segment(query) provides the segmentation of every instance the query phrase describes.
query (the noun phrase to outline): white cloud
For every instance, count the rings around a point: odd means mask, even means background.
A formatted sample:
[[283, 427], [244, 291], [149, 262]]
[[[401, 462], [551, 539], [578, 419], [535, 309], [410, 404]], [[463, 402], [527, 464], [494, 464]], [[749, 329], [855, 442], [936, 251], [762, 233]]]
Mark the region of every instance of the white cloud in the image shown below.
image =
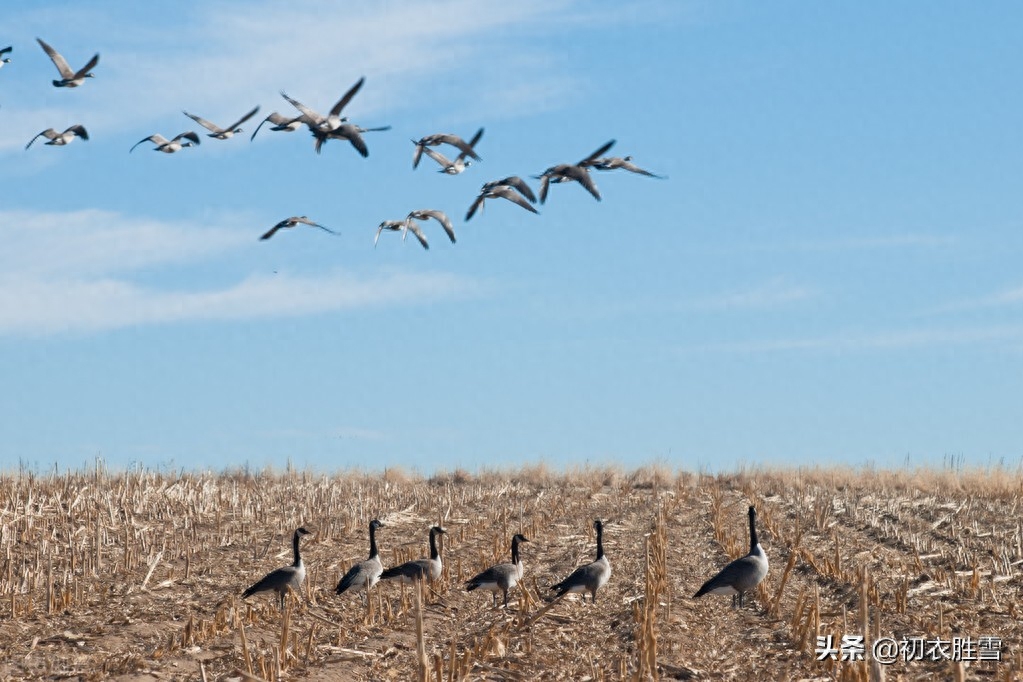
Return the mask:
[[133, 218], [109, 211], [86, 210], [63, 213], [0, 212], [0, 223], [19, 226], [8, 235], [10, 246], [0, 253], [0, 335], [38, 335], [102, 330], [134, 325], [191, 321], [300, 316], [370, 306], [415, 303], [463, 295], [476, 291], [476, 282], [444, 273], [412, 273], [390, 272], [363, 277], [339, 270], [305, 275], [251, 275], [226, 285], [201, 289], [160, 289], [130, 280], [130, 274], [208, 261], [218, 263], [239, 249], [258, 247], [250, 229], [231, 229], [230, 225], [204, 225]]
[[1000, 344], [1010, 347], [1023, 343], [1023, 325], [991, 325], [954, 328], [931, 328], [868, 332], [854, 332], [795, 338], [787, 338], [700, 345], [679, 349], [685, 352], [709, 352], [760, 353], [801, 351], [840, 352], [882, 350], [904, 350], [933, 347], [991, 344]]
[[790, 284], [781, 278], [775, 278], [757, 286], [709, 297], [695, 301], [687, 307], [696, 310], [770, 309], [808, 300], [816, 296], [816, 292], [808, 288]]

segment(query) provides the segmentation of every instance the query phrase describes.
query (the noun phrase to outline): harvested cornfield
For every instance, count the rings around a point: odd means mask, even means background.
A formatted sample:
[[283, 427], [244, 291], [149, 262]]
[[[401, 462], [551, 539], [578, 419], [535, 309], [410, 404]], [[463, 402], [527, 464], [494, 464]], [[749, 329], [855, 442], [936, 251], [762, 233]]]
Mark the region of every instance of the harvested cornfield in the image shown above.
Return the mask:
[[[900, 472], [836, 470], [754, 471], [718, 476], [678, 473], [658, 466], [627, 473], [613, 468], [554, 472], [539, 466], [512, 472], [439, 474], [427, 479], [391, 469], [382, 473], [184, 473], [82, 471], [60, 475], [8, 474], [0, 477], [0, 679], [44, 679], [575, 680], [660, 679], [1023, 680], [1023, 476], [1001, 470]], [[336, 596], [333, 589], [348, 567], [368, 556], [368, 521], [374, 517], [386, 524], [376, 534], [385, 566], [426, 555], [429, 526], [444, 525], [444, 576], [420, 594], [412, 588], [381, 582], [365, 603], [359, 595]], [[761, 540], [772, 569], [741, 611], [722, 596], [690, 597], [706, 578], [748, 549], [746, 508], [757, 506]], [[604, 544], [614, 572], [594, 604], [572, 595], [550, 603], [548, 587], [594, 556], [594, 518], [605, 520]], [[531, 540], [521, 546], [526, 575], [506, 609], [492, 607], [490, 593], [465, 593], [462, 583], [490, 564], [508, 561], [510, 537], [519, 531]], [[300, 524], [313, 532], [301, 545], [308, 574], [301, 594], [290, 596], [282, 613], [272, 593], [240, 599], [243, 590], [273, 568], [291, 563], [291, 534]], [[889, 665], [870, 660], [874, 642], [926, 642], [930, 655], [905, 654]], [[843, 653], [856, 659], [856, 641], [842, 636], [863, 636], [864, 660], [841, 660]]]

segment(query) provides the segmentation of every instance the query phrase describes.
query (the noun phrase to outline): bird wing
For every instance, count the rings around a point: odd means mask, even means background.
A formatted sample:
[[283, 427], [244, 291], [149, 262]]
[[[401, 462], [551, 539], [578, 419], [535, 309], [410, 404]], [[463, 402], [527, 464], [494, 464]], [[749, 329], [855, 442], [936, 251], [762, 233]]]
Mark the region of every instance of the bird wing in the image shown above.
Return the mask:
[[499, 583], [502, 579], [509, 581], [517, 576], [517, 571], [514, 565], [508, 563], [492, 566], [478, 574], [465, 583], [468, 590], [471, 591], [483, 584], [490, 583]]
[[649, 177], [658, 178], [663, 178], [663, 176], [658, 175], [641, 168], [632, 163], [633, 162], [623, 160], [621, 163], [621, 168], [639, 174]]
[[479, 156], [474, 152], [474, 148], [481, 138], [485, 129], [481, 127], [471, 139], [468, 143], [468, 151], [463, 149], [460, 153], [457, 158], [464, 160], [467, 155], [477, 160], [481, 160]]
[[236, 122], [231, 125], [226, 129], [230, 130], [235, 130], [242, 124], [248, 120], [252, 117], [258, 112], [260, 107], [258, 105], [247, 113]]
[[485, 192], [478, 195], [468, 210], [465, 219], [466, 223], [473, 217], [478, 209], [482, 207], [484, 203], [487, 196]]
[[97, 52], [90, 60], [87, 64], [71, 76], [74, 79], [83, 78], [98, 64], [100, 55]]
[[495, 188], [494, 195], [500, 197], [504, 198], [518, 205], [535, 214], [539, 213], [525, 198], [517, 193], [510, 186], [505, 186], [503, 187]]
[[52, 140], [59, 134], [52, 128], [49, 128], [35, 135], [25, 147], [26, 150], [33, 144], [35, 140], [42, 136]]
[[451, 134], [439, 134], [432, 137], [440, 142], [450, 144], [460, 149], [462, 153], [476, 160], [481, 160], [472, 147], [478, 140], [482, 133], [482, 128], [473, 140], [473, 142], [468, 143], [458, 136]]
[[325, 119], [321, 115], [306, 106], [300, 102], [288, 96], [285, 92], [281, 91], [281, 95], [290, 103], [303, 114], [305, 115], [307, 120], [305, 122], [312, 127], [320, 124]]
[[535, 203], [537, 199], [528, 183], [518, 176], [512, 176], [504, 179], [500, 184], [508, 185], [518, 190], [531, 203]]
[[415, 145], [415, 149], [413, 159], [413, 169], [416, 169], [418, 165], [422, 155], [425, 145], [420, 141], [411, 140]]
[[0, 49], [0, 57], [9, 53], [12, 52], [13, 48], [12, 46], [7, 46], [7, 47]]
[[616, 140], [612, 139], [579, 162], [577, 165], [582, 166], [591, 162], [605, 153], [615, 144]]
[[544, 204], [546, 200], [548, 192], [550, 181], [550, 176], [546, 174], [540, 177], [539, 199], [540, 203]]
[[291, 218], [300, 223], [301, 223], [315, 227], [325, 231], [331, 234], [337, 235], [339, 233], [324, 226], [314, 222], [310, 220], [304, 216]]
[[161, 135], [162, 134], [157, 133], [143, 139], [133, 145], [129, 151], [130, 154], [135, 148], [146, 141], [151, 141], [159, 146], [167, 143], [169, 141]]
[[420, 242], [424, 249], [430, 249], [425, 235], [417, 223], [411, 219], [407, 219], [406, 222], [405, 229], [412, 232]]
[[284, 227], [287, 222], [286, 220], [278, 223], [260, 237], [260, 240], [265, 240], [269, 239], [280, 229]]
[[222, 133], [226, 131], [213, 123], [201, 117], [191, 114], [186, 111], [183, 111], [184, 114], [208, 130], [215, 134]]
[[64, 131], [65, 133], [70, 132], [80, 137], [84, 140], [88, 140], [89, 136], [87, 131], [83, 125], [77, 124], [70, 127]]
[[599, 201], [601, 198], [600, 194], [592, 178], [589, 173], [584, 167], [578, 166], [570, 166], [564, 170], [564, 176], [576, 180], [582, 184], [591, 195]]
[[341, 132], [342, 136], [349, 140], [349, 141], [362, 157], [368, 157], [368, 149], [357, 128], [354, 126], [343, 125], [339, 130]]
[[62, 55], [41, 39], [37, 37], [37, 41], [49, 57], [56, 67], [63, 78], [68, 80], [73, 79], [75, 75]]
[[444, 168], [447, 168], [453, 165], [453, 162], [448, 159], [443, 154], [428, 147], [424, 147], [423, 150], [428, 156]]
[[189, 131], [178, 135], [173, 139], [176, 141], [183, 139], [187, 139], [191, 141], [197, 145], [201, 144], [200, 138], [197, 133], [193, 131]]
[[337, 117], [344, 108], [358, 92], [364, 83], [365, 77], [361, 77], [335, 104], [330, 111], [330, 116]]

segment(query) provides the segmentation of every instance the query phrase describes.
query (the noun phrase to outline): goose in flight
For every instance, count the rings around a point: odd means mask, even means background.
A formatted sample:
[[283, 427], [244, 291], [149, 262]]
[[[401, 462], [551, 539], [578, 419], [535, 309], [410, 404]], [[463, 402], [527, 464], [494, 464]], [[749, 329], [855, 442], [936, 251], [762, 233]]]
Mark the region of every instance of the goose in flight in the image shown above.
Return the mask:
[[380, 223], [377, 229], [375, 238], [374, 239], [374, 247], [376, 247], [379, 237], [383, 231], [402, 232], [406, 229], [407, 220], [385, 220]]
[[64, 146], [70, 143], [76, 137], [80, 137], [84, 140], [88, 140], [89, 136], [86, 129], [81, 125], [74, 125], [61, 132], [57, 132], [54, 128], [49, 128], [39, 133], [29, 141], [25, 148], [27, 149], [40, 137], [46, 137], [49, 141], [44, 144], [56, 146]]
[[416, 220], [427, 220], [432, 218], [438, 221], [441, 225], [452, 243], [456, 243], [456, 239], [452, 223], [447, 215], [441, 211], [430, 209], [422, 209], [413, 211], [408, 214], [407, 219], [411, 224]]
[[61, 54], [37, 36], [37, 41], [49, 57], [61, 75], [61, 79], [51, 81], [55, 87], [77, 87], [83, 84], [85, 79], [93, 77], [92, 70], [98, 63], [100, 54], [96, 53], [86, 65], [77, 71], [72, 71], [67, 62]]
[[278, 230], [292, 228], [300, 224], [304, 224], [318, 228], [332, 234], [337, 235], [338, 233], [326, 227], [312, 221], [306, 216], [292, 216], [279, 222], [268, 231], [261, 236], [259, 240], [269, 240]]
[[366, 128], [346, 122], [328, 131], [324, 131], [313, 128], [312, 133], [316, 140], [314, 147], [316, 152], [320, 153], [323, 144], [330, 139], [347, 139], [363, 158], [368, 157], [368, 148], [361, 134], [367, 132], [383, 131], [390, 130], [391, 125], [371, 128]]
[[[482, 160], [474, 150], [472, 145], [464, 141], [461, 137], [451, 134], [433, 134], [421, 138], [417, 141], [413, 140], [413, 142], [416, 146], [413, 159], [413, 169], [417, 168], [423, 152], [426, 147], [431, 146], [438, 146], [442, 144], [448, 144], [456, 147], [462, 152], [468, 156], [478, 161]], [[482, 136], [483, 129], [481, 128], [477, 135]]]
[[215, 124], [205, 119], [187, 112], [182, 112], [187, 116], [211, 132], [206, 135], [209, 137], [222, 140], [227, 140], [235, 134], [242, 132], [241, 125], [255, 115], [258, 111], [260, 107], [256, 106], [237, 121], [226, 128], [221, 128]]
[[599, 170], [610, 170], [621, 169], [645, 176], [661, 179], [665, 179], [667, 177], [652, 173], [637, 166], [632, 162], [633, 156], [627, 156], [623, 157], [601, 157], [590, 160], [584, 164], [579, 164]]
[[290, 118], [275, 111], [265, 118], [257, 127], [251, 136], [249, 141], [252, 141], [258, 132], [265, 123], [269, 122], [273, 124], [269, 129], [273, 131], [281, 131], [290, 132], [298, 129], [302, 124], [306, 122], [306, 118], [304, 114], [294, 118]]
[[[141, 140], [131, 147], [129, 154], [135, 148], [146, 141], [150, 141], [157, 145], [153, 150], [170, 154], [178, 151], [183, 148], [195, 146], [200, 144], [200, 139], [197, 133], [192, 131], [188, 131], [168, 140], [158, 133], [145, 138]], [[189, 140], [183, 143], [182, 140]]]
[[615, 144], [615, 140], [611, 140], [576, 164], [559, 164], [548, 168], [540, 175], [535, 177], [541, 180], [539, 196], [541, 204], [545, 203], [550, 182], [556, 182], [578, 181], [595, 199], [600, 200], [600, 194], [587, 169], [588, 165], [605, 153]]
[[[413, 140], [413, 143], [441, 166], [440, 172], [451, 175], [459, 174], [471, 165], [471, 161], [467, 161], [466, 157], [470, 155], [467, 151], [460, 151], [459, 155], [452, 161], [439, 152], [427, 146], [420, 146], [418, 141]], [[472, 150], [482, 137], [484, 129], [480, 128], [467, 144], [468, 148]], [[480, 158], [473, 153], [473, 158]]]
[[474, 216], [478, 209], [482, 208], [486, 199], [491, 198], [504, 198], [535, 214], [539, 213], [529, 202], [535, 202], [535, 196], [525, 182], [515, 175], [502, 181], [486, 183], [469, 209], [465, 219], [467, 223]]
[[305, 116], [305, 120], [311, 131], [329, 132], [337, 128], [348, 119], [339, 115], [344, 108], [358, 92], [364, 83], [366, 77], [362, 77], [339, 99], [331, 109], [327, 116], [323, 116], [296, 100], [288, 96], [285, 92], [281, 91], [282, 96]]

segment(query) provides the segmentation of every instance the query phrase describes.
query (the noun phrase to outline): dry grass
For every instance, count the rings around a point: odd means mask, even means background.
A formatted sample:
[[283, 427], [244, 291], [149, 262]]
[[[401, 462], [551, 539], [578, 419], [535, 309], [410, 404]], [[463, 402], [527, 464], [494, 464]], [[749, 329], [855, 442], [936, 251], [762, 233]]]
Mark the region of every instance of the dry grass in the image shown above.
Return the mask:
[[[831, 679], [1021, 679], [1023, 644], [1023, 476], [1011, 471], [753, 470], [717, 477], [676, 472], [661, 464], [630, 472], [611, 467], [577, 469], [561, 474], [541, 464], [513, 472], [459, 470], [426, 478], [394, 468], [375, 475], [353, 472], [328, 476], [293, 470], [169, 475], [146, 471], [110, 473], [101, 469], [43, 477], [24, 472], [0, 477], [0, 678], [163, 679], [461, 680]], [[817, 634], [910, 637], [997, 636], [1003, 639], [1003, 663], [956, 666], [950, 663], [898, 663], [884, 670], [865, 662], [815, 662]], [[383, 583], [365, 606], [358, 597], [332, 593], [341, 574], [366, 554], [368, 520], [384, 520], [378, 539], [385, 565], [426, 554], [426, 529], [437, 522], [446, 527], [444, 577], [422, 594]], [[745, 611], [732, 611], [726, 597], [689, 597], [723, 562], [746, 551], [745, 505], [756, 504], [772, 570]], [[546, 604], [547, 587], [593, 555], [592, 518], [606, 519], [605, 544], [614, 572], [594, 606], [572, 597]], [[506, 561], [509, 538], [518, 531], [532, 540], [522, 548], [527, 577], [506, 610], [492, 608], [489, 596], [463, 592], [462, 582], [494, 561]], [[305, 586], [281, 614], [272, 595], [241, 601], [238, 594], [267, 571], [290, 561], [290, 535], [301, 524], [315, 531], [303, 545], [308, 572]]]

